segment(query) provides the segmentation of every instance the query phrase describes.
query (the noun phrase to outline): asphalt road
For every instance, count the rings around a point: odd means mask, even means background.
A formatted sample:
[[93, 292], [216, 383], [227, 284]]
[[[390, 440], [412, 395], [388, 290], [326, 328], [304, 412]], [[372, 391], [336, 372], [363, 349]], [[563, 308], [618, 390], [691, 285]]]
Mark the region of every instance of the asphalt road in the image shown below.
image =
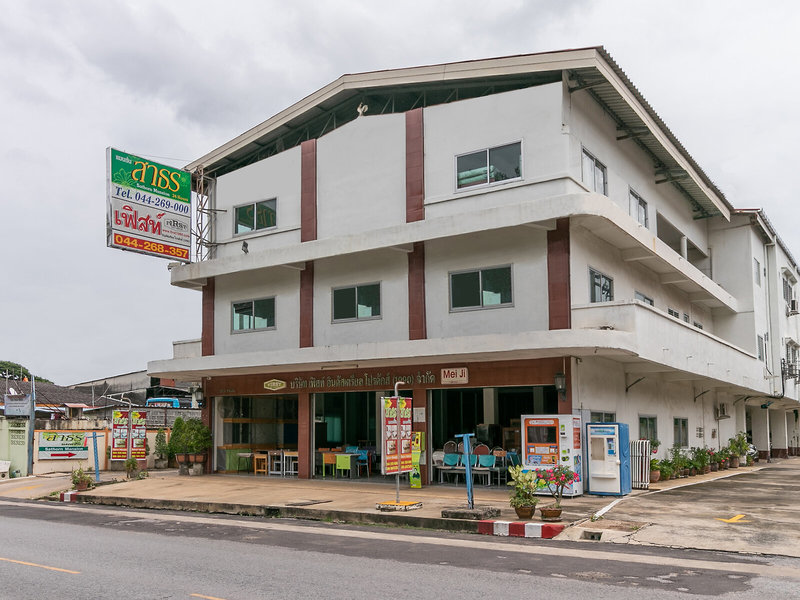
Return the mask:
[[499, 597], [595, 598], [613, 594], [615, 598], [674, 598], [676, 593], [698, 597], [753, 598], [767, 593], [769, 597], [800, 598], [800, 561], [712, 552], [608, 545], [602, 544], [497, 538], [423, 531], [357, 527], [281, 520], [130, 510], [44, 502], [0, 500], [0, 598], [19, 600], [50, 598], [201, 598], [230, 600], [272, 598], [362, 598], [443, 595], [447, 598], [481, 599]]

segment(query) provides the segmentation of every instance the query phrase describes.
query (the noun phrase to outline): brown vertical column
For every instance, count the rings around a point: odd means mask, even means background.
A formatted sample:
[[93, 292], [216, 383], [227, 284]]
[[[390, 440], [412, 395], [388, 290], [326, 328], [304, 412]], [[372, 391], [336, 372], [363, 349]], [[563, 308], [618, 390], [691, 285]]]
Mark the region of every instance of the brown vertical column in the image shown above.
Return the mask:
[[557, 225], [556, 229], [547, 233], [547, 261], [549, 330], [571, 328], [570, 262], [570, 223], [568, 218], [557, 219]]
[[406, 221], [411, 222], [425, 219], [424, 202], [424, 145], [423, 108], [418, 108], [405, 113], [406, 119]]
[[413, 251], [408, 254], [408, 300], [409, 322], [409, 340], [427, 339], [425, 297], [425, 262], [424, 243], [418, 242], [413, 245]]
[[564, 370], [566, 381], [566, 392], [563, 398], [559, 395], [558, 402], [558, 414], [571, 414], [573, 406], [572, 385], [571, 361], [568, 357], [565, 363]]
[[214, 320], [215, 298], [215, 278], [208, 278], [206, 284], [202, 289], [202, 305], [201, 328], [201, 352], [202, 356], [209, 356], [214, 354]]
[[311, 401], [310, 394], [306, 392], [298, 394], [298, 478], [305, 479], [309, 479], [313, 471], [313, 463], [315, 455], [311, 446], [311, 425], [313, 417], [311, 413]]
[[305, 269], [300, 272], [300, 320], [299, 345], [301, 348], [313, 346], [313, 316], [314, 304], [313, 299], [314, 277], [314, 263], [310, 261], [305, 263]]
[[317, 153], [316, 138], [301, 143], [301, 242], [317, 240]]

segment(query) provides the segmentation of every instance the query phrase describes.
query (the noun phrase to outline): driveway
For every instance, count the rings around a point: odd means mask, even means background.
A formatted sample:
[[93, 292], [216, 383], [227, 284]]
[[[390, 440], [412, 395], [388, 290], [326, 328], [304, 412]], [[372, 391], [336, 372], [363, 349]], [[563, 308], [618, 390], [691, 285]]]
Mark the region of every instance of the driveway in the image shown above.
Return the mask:
[[662, 491], [627, 497], [606, 512], [603, 519], [595, 523], [584, 523], [581, 529], [602, 531], [606, 520], [609, 524], [622, 522], [621, 526], [611, 526], [618, 531], [617, 535], [602, 535], [604, 540], [633, 544], [645, 544], [800, 557], [800, 458], [789, 458], [767, 464], [763, 469], [743, 474]]

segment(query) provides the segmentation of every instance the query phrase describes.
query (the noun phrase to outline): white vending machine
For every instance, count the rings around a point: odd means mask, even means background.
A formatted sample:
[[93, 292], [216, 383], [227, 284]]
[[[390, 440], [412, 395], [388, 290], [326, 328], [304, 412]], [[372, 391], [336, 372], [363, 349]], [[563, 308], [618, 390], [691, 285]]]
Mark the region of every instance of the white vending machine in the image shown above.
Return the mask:
[[632, 488], [628, 424], [622, 423], [586, 423], [586, 435], [588, 455], [587, 493], [601, 495], [622, 495], [629, 494]]
[[[522, 464], [525, 469], [545, 469], [560, 465], [569, 467], [577, 474], [577, 480], [564, 489], [564, 496], [575, 496], [583, 494], [582, 450], [581, 441], [582, 430], [580, 417], [569, 414], [557, 415], [521, 415]], [[547, 489], [540, 492], [547, 495]]]

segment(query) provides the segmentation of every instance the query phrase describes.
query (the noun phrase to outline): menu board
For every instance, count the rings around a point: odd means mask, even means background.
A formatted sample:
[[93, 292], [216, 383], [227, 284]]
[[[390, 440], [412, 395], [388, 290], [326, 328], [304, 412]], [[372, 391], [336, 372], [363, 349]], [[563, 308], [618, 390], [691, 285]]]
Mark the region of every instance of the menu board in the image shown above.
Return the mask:
[[384, 475], [410, 472], [413, 468], [412, 461], [412, 402], [411, 398], [393, 397], [384, 397], [382, 404], [382, 429], [383, 433], [382, 470]]

